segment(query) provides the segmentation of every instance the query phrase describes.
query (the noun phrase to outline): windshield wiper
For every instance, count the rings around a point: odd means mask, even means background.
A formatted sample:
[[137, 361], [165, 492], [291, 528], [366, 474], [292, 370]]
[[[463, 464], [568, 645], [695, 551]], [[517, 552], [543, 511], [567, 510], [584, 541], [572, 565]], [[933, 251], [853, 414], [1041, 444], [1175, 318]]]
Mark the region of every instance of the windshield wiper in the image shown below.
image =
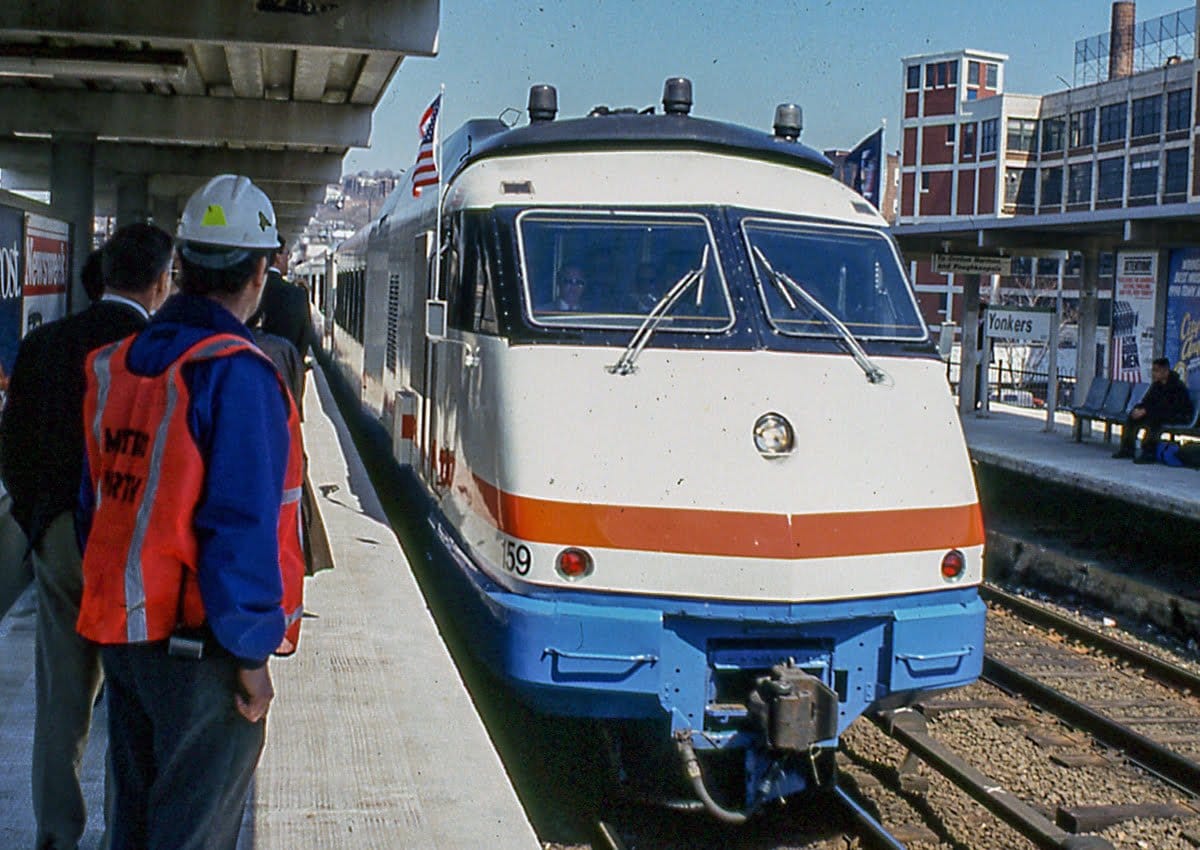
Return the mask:
[[619, 375], [628, 375], [636, 370], [635, 362], [661, 321], [692, 284], [698, 281], [702, 281], [706, 273], [709, 254], [709, 246], [705, 244], [700, 266], [687, 272], [677, 280], [655, 304], [648, 313], [635, 333], [621, 356], [616, 363], [606, 367], [607, 372]]
[[791, 293], [794, 292], [801, 296], [807, 306], [814, 310], [834, 328], [869, 381], [874, 384], [884, 383], [889, 380], [889, 376], [871, 360], [857, 339], [841, 320], [810, 294], [799, 284], [783, 272], [773, 268], [762, 251], [758, 246], [752, 246], [753, 251], [768, 273], [772, 282], [791, 309], [796, 310], [797, 304]]

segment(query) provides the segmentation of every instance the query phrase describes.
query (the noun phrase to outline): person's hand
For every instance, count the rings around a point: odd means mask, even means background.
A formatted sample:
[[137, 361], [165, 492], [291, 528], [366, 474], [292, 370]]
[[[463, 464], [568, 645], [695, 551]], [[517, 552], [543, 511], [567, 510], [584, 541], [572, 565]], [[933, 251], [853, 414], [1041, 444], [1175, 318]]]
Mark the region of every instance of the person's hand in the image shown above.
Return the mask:
[[240, 691], [235, 697], [236, 709], [248, 722], [255, 723], [264, 717], [274, 696], [273, 688], [268, 667], [265, 663], [262, 667], [255, 669], [239, 669], [238, 675]]

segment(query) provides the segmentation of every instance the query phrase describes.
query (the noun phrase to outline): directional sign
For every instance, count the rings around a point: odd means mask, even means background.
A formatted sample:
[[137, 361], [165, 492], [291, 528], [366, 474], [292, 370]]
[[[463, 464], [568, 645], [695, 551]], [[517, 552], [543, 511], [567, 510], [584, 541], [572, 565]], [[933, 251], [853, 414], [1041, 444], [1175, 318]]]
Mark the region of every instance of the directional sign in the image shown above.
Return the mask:
[[933, 259], [933, 269], [935, 273], [946, 274], [1011, 275], [1012, 257], [948, 254], [934, 254]]

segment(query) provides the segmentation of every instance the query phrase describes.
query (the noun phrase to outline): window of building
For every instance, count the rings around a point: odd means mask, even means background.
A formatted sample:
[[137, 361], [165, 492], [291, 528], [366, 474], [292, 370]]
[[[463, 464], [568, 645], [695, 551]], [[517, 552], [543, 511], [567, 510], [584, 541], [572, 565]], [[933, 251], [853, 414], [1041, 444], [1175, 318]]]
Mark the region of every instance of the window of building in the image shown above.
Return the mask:
[[975, 156], [976, 150], [976, 124], [972, 123], [963, 125], [963, 131], [960, 138], [960, 156], [966, 158]]
[[906, 68], [906, 90], [914, 90], [920, 88], [920, 80], [921, 70], [919, 65], [913, 65]]
[[1060, 165], [1052, 168], [1043, 169], [1042, 177], [1041, 203], [1043, 207], [1052, 206], [1056, 207], [1060, 205], [1062, 200], [1063, 176], [1063, 169]]
[[986, 87], [993, 90], [997, 88], [998, 80], [998, 66], [994, 64], [986, 64]]
[[1191, 106], [1192, 90], [1188, 88], [1167, 93], [1167, 132], [1188, 129], [1191, 125]]
[[1068, 170], [1068, 203], [1074, 204], [1079, 203], [1087, 203], [1091, 201], [1092, 166], [1090, 162], [1071, 164]]
[[972, 61], [968, 63], [968, 76], [967, 83], [971, 86], [978, 86], [980, 83], [980, 63]]
[[981, 140], [980, 153], [993, 153], [997, 150], [998, 134], [998, 119], [989, 119], [981, 123], [980, 142]]
[[950, 145], [954, 145], [956, 141], [956, 133], [957, 125], [951, 124], [946, 126], [946, 144]]
[[1162, 124], [1162, 98], [1157, 95], [1132, 100], [1131, 113], [1131, 134], [1134, 138], [1160, 134]]
[[1187, 192], [1189, 176], [1189, 149], [1185, 147], [1165, 150], [1164, 194], [1182, 194]]
[[1095, 109], [1086, 109], [1071, 114], [1069, 131], [1071, 147], [1091, 146], [1094, 142]]
[[1042, 130], [1041, 149], [1043, 153], [1059, 151], [1063, 149], [1065, 122], [1063, 117], [1051, 117], [1042, 120]]
[[1098, 170], [1097, 201], [1103, 201], [1119, 200], [1123, 197], [1124, 181], [1124, 157], [1114, 157], [1098, 161]]
[[969, 101], [974, 101], [978, 99], [978, 89], [972, 88], [968, 88], [966, 94], [966, 99]]
[[931, 63], [925, 66], [926, 74], [926, 88], [941, 88], [957, 86], [957, 74], [958, 62], [949, 62]]
[[1127, 106], [1124, 102], [1101, 107], [1099, 114], [1099, 139], [1100, 143], [1123, 141], [1126, 135], [1127, 111]]
[[930, 174], [927, 172], [921, 174], [921, 192], [928, 192], [930, 189]]
[[1141, 197], [1152, 197], [1156, 195], [1158, 190], [1159, 160], [1159, 152], [1155, 152], [1135, 155], [1130, 157], [1130, 177], [1129, 194], [1130, 198]]
[[1032, 169], [1010, 168], [1005, 171], [1005, 203], [1020, 206], [1033, 206], [1035, 198], [1036, 178], [1036, 171]]
[[1007, 122], [1007, 150], [1013, 151], [1031, 152], [1036, 150], [1037, 128], [1037, 121], [1032, 119], [1009, 118]]

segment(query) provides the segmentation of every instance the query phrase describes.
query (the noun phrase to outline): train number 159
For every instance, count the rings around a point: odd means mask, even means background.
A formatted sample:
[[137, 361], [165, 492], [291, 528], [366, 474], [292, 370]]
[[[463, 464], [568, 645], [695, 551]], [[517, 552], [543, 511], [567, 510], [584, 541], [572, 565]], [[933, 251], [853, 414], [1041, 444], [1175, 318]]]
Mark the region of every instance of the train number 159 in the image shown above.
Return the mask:
[[529, 549], [526, 545], [510, 540], [505, 541], [504, 564], [506, 569], [521, 576], [527, 575], [531, 567], [531, 554]]

